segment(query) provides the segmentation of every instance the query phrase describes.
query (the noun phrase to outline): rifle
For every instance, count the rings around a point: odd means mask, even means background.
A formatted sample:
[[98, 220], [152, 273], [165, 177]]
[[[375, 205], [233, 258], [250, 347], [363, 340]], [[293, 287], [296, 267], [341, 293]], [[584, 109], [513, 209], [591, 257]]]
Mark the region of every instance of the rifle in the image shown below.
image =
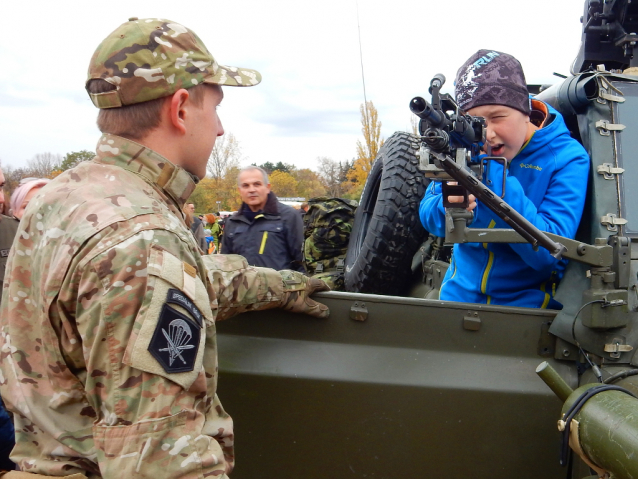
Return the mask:
[[[527, 242], [537, 250], [539, 245], [546, 248], [553, 257], [560, 259], [567, 249], [564, 245], [551, 239], [547, 234], [537, 228], [504, 201], [505, 192], [507, 159], [501, 157], [481, 156], [486, 136], [486, 123], [484, 118], [470, 115], [462, 111], [458, 105], [449, 94], [441, 94], [440, 90], [445, 82], [445, 77], [438, 73], [431, 81], [429, 91], [432, 97], [431, 104], [421, 97], [412, 98], [409, 109], [420, 118], [419, 131], [421, 136], [420, 161], [420, 168], [429, 179], [442, 182], [443, 204], [446, 209], [446, 241], [455, 243], [468, 241], [466, 236], [467, 224], [474, 215], [465, 210], [469, 203], [468, 192], [472, 194], [502, 219]], [[496, 161], [503, 164], [503, 191], [499, 197], [481, 181], [485, 171], [489, 170], [489, 161]], [[464, 197], [462, 203], [450, 203], [447, 198], [451, 195]], [[456, 181], [456, 185], [448, 184], [449, 179]]]

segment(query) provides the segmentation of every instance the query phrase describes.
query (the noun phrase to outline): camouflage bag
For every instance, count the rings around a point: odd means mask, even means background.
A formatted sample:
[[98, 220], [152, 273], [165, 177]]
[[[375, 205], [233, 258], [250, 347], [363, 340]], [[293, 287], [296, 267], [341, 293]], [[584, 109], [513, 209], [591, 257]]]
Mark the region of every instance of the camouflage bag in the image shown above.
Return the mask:
[[308, 273], [324, 280], [330, 278], [328, 282], [333, 290], [343, 290], [343, 272], [345, 268], [345, 257], [352, 228], [356, 209], [358, 205], [356, 201], [339, 198], [317, 197], [308, 201], [309, 208], [304, 217], [304, 264]]

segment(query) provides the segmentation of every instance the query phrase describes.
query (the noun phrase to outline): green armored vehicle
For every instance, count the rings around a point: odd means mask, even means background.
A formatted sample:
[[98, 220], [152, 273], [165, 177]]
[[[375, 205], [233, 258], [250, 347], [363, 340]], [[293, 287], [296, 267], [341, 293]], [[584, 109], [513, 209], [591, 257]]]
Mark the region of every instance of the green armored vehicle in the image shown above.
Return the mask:
[[[377, 159], [363, 193], [346, 259], [345, 284], [350, 292], [328, 292], [316, 296], [331, 308], [330, 319], [319, 321], [275, 311], [246, 314], [218, 325], [220, 368], [219, 392], [236, 423], [238, 464], [232, 478], [415, 478], [424, 477], [529, 478], [638, 477], [638, 392], [638, 82], [638, 77], [624, 72], [638, 63], [633, 54], [638, 38], [638, 4], [627, 0], [586, 0], [584, 9], [582, 47], [573, 66], [573, 75], [537, 95], [562, 113], [573, 137], [580, 141], [592, 158], [585, 209], [576, 240], [549, 235], [522, 225], [497, 196], [492, 207], [509, 216], [513, 230], [475, 230], [452, 213], [446, 239], [429, 237], [420, 224], [417, 210], [427, 182], [443, 170], [482, 199], [464, 152], [433, 153], [421, 137], [399, 132], [388, 140]], [[560, 311], [438, 301], [437, 290], [447, 267], [446, 242], [515, 242], [529, 241], [571, 260], [554, 297], [564, 306]], [[570, 457], [568, 443], [579, 452]]]

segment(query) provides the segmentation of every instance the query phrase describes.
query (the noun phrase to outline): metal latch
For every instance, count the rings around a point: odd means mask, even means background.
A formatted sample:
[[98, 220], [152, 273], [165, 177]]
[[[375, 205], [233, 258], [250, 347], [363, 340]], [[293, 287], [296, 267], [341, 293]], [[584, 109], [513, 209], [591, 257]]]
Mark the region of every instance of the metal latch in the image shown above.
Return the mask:
[[[621, 103], [625, 101], [622, 91], [617, 88], [602, 75], [596, 75], [596, 79], [598, 86], [598, 95], [596, 99], [597, 103], [605, 104], [609, 101]], [[605, 72], [604, 66], [602, 66], [602, 69], [598, 69], [599, 72]], [[612, 91], [616, 92], [618, 95], [610, 93]], [[601, 68], [601, 65], [597, 66]]]
[[621, 103], [625, 102], [625, 98], [620, 96], [614, 95], [608, 93], [603, 90], [599, 94], [600, 97], [608, 101], [618, 102]]
[[609, 136], [611, 131], [620, 131], [625, 130], [626, 126], [622, 124], [617, 124], [611, 123], [606, 120], [598, 120], [595, 125], [601, 135], [605, 136]]
[[605, 352], [610, 353], [610, 357], [615, 358], [620, 358], [620, 354], [624, 352], [629, 352], [633, 350], [633, 346], [625, 344], [621, 344], [618, 342], [614, 342], [616, 343], [605, 344], [604, 349]]
[[617, 225], [623, 225], [627, 224], [628, 220], [623, 218], [617, 217], [617, 214], [610, 213], [605, 216], [601, 217], [601, 224], [606, 225], [608, 230], [612, 232], [617, 232], [618, 230]]
[[350, 319], [358, 321], [365, 321], [368, 315], [368, 311], [366, 307], [364, 302], [355, 302], [350, 309], [350, 313], [349, 315]]
[[622, 174], [625, 170], [619, 167], [615, 167], [609, 163], [604, 163], [597, 167], [597, 173], [603, 175], [604, 179], [609, 180], [614, 179], [613, 175], [617, 175]]
[[477, 311], [468, 311], [466, 315], [464, 316], [463, 321], [463, 329], [471, 331], [478, 331], [481, 326], [481, 321]]
[[345, 261], [343, 257], [339, 257], [336, 263], [336, 268], [338, 272], [343, 272], [345, 269]]
[[319, 274], [323, 272], [324, 268], [323, 263], [319, 262], [316, 266], [315, 270], [315, 274]]

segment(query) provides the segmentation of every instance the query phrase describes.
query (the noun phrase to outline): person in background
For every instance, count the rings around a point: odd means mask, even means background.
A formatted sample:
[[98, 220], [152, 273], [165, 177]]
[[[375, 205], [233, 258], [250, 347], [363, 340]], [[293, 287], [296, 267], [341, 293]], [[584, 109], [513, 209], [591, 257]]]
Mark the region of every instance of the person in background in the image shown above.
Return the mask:
[[204, 226], [202, 220], [198, 217], [194, 215], [195, 208], [193, 203], [189, 203], [182, 209], [186, 216], [186, 223], [190, 228], [195, 238], [197, 243], [202, 251], [206, 252], [208, 248], [207, 247], [206, 235], [204, 231]]
[[25, 210], [29, 203], [42, 187], [49, 183], [51, 180], [43, 178], [26, 178], [21, 180], [18, 186], [14, 191], [11, 197], [10, 204], [10, 210], [12, 215], [19, 220], [21, 219], [24, 214]]
[[241, 254], [252, 265], [272, 268], [277, 270], [290, 269], [305, 272], [302, 260], [303, 234], [303, 224], [301, 215], [292, 207], [280, 203], [271, 189], [266, 170], [255, 166], [250, 166], [241, 170], [238, 177], [238, 188], [242, 203], [238, 211], [227, 219], [222, 244], [223, 254]]
[[[16, 234], [19, 222], [16, 218], [0, 214], [0, 283], [4, 280], [7, 258], [8, 258], [10, 249]], [[5, 206], [5, 193], [4, 195], [5, 178], [1, 168], [0, 170], [0, 211], [3, 211]]]
[[[0, 398], [0, 470], [11, 470], [15, 469], [15, 464], [10, 460], [9, 455], [15, 444], [15, 433], [13, 423]], [[19, 223], [18, 219], [0, 214], [0, 282], [3, 282], [5, 274], [7, 259], [18, 228]], [[4, 174], [0, 168], [0, 211], [4, 210], [5, 197], [4, 193], [5, 179]]]
[[[210, 213], [205, 215], [204, 218], [207, 224], [207, 227], [210, 232], [210, 237], [213, 238], [209, 241], [208, 250], [209, 254], [215, 253], [219, 253], [219, 246], [222, 230], [221, 226], [217, 222], [217, 220], [214, 214]], [[211, 246], [210, 241], [212, 241], [214, 248], [211, 252]]]

